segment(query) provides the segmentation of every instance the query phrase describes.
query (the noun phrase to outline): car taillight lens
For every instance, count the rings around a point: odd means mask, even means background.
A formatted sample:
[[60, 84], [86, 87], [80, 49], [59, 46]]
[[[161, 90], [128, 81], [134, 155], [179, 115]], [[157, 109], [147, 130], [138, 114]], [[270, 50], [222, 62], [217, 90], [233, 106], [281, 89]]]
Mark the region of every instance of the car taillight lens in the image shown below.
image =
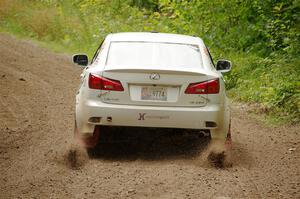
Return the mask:
[[219, 93], [220, 86], [219, 85], [219, 79], [214, 79], [216, 80], [211, 80], [203, 82], [193, 83], [189, 84], [189, 85], [185, 91], [185, 94], [215, 94]]
[[90, 74], [89, 77], [89, 88], [94, 89], [104, 90], [119, 91], [124, 91], [124, 89], [120, 81], [116, 80], [114, 80], [102, 77], [99, 76], [94, 74]]

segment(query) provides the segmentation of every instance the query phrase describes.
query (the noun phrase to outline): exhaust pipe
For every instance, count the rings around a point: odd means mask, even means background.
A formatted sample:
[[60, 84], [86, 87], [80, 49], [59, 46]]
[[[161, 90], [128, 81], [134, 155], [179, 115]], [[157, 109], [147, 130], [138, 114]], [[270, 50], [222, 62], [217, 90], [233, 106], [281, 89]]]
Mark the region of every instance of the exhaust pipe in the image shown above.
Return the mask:
[[199, 133], [201, 136], [202, 137], [209, 137], [210, 135], [210, 131], [202, 130], [200, 130]]

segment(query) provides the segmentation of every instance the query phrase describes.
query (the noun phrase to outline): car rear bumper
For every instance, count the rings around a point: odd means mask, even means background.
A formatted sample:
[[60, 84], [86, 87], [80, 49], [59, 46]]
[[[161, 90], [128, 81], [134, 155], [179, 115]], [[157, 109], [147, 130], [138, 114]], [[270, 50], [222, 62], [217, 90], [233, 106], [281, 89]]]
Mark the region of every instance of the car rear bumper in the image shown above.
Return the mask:
[[[215, 104], [208, 105], [204, 107], [168, 107], [146, 106], [121, 105], [104, 103], [100, 101], [86, 101], [86, 103], [77, 108], [76, 118], [79, 132], [84, 133], [92, 133], [94, 129], [95, 125], [118, 126], [154, 127], [165, 128], [201, 129], [210, 129], [212, 137], [216, 137], [225, 138], [226, 136], [229, 120], [228, 114], [229, 108]], [[94, 121], [96, 119], [100, 120], [101, 121]]]

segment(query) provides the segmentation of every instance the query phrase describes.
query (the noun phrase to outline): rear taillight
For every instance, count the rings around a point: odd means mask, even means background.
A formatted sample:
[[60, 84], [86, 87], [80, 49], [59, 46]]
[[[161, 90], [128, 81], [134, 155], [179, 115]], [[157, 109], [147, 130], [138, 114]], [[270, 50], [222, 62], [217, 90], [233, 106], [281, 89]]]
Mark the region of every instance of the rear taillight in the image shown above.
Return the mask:
[[114, 80], [102, 77], [94, 74], [90, 74], [89, 77], [89, 88], [94, 89], [104, 90], [119, 91], [124, 91], [124, 89], [120, 81], [116, 80]]
[[219, 80], [217, 79], [213, 80], [211, 80], [203, 82], [193, 83], [189, 84], [189, 85], [185, 91], [185, 94], [215, 94], [219, 93]]

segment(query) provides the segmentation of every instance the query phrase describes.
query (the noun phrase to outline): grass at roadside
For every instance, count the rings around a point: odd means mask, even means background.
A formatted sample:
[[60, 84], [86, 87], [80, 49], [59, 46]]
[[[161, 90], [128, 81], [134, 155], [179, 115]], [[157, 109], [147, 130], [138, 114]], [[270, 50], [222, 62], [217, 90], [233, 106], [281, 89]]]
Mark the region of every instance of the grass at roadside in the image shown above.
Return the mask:
[[[111, 32], [142, 31], [154, 31], [187, 34], [201, 36], [210, 47], [214, 58], [227, 58], [233, 61], [233, 70], [225, 76], [230, 95], [234, 100], [257, 104], [258, 112], [266, 114], [273, 121], [298, 123], [300, 119], [300, 59], [296, 55], [297, 41], [292, 28], [286, 33], [287, 29], [283, 27], [275, 33], [264, 29], [259, 26], [260, 20], [266, 18], [265, 13], [250, 18], [243, 13], [249, 14], [253, 6], [245, 3], [239, 12], [234, 1], [215, 0], [212, 4], [205, 0], [189, 5], [188, 0], [177, 4], [167, 1], [141, 1], [149, 4], [137, 4], [129, 0], [122, 1], [116, 0], [109, 1], [103, 0], [98, 1], [90, 0], [75, 1], [45, 0], [0, 0], [0, 31], [10, 33], [22, 38], [29, 38], [38, 42], [43, 46], [59, 52], [70, 53], [85, 52], [91, 57], [97, 47], [105, 36]], [[272, 30], [278, 26], [273, 19], [269, 22]], [[274, 10], [279, 9], [280, 13], [284, 11], [285, 7], [279, 8], [274, 4]], [[282, 50], [278, 47], [282, 37], [284, 38]], [[259, 40], [263, 34], [268, 35], [263, 39]], [[227, 6], [227, 10], [221, 9]], [[258, 36], [256, 32], [262, 32]], [[288, 34], [293, 35], [288, 38]], [[270, 37], [270, 41], [265, 38]], [[286, 15], [283, 19], [287, 20]]]

